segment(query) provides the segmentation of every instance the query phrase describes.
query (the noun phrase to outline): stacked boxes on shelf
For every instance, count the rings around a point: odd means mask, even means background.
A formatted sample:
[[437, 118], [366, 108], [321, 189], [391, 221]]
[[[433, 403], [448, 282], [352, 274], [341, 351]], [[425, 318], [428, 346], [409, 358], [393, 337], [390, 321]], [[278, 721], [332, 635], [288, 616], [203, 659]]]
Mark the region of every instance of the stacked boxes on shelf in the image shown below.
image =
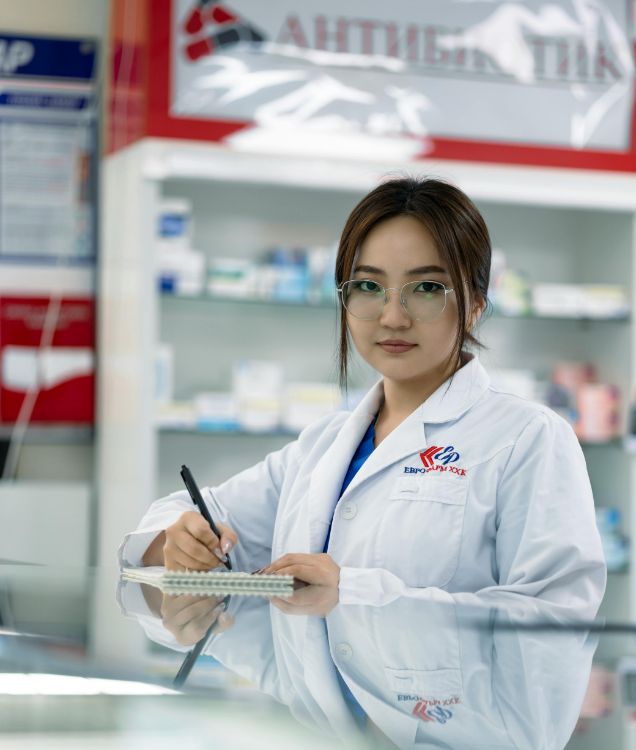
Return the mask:
[[210, 260], [208, 270], [207, 291], [212, 296], [236, 299], [253, 299], [269, 301], [317, 304], [334, 300], [335, 247], [310, 246], [289, 248], [279, 247], [267, 250], [256, 260], [238, 258], [218, 257]]
[[169, 370], [172, 366], [172, 356], [166, 352], [172, 348], [162, 344], [157, 358], [158, 370], [156, 399], [158, 427], [166, 429], [182, 429], [202, 431], [267, 433], [282, 430], [294, 433], [298, 432], [312, 422], [339, 407], [341, 399], [338, 388], [332, 384], [309, 382], [305, 383], [285, 382], [283, 366], [277, 362], [254, 360], [240, 360], [232, 366], [232, 387], [231, 391], [202, 392], [195, 394], [191, 401], [175, 401], [165, 392], [164, 383], [172, 383], [173, 375]]
[[192, 248], [192, 210], [189, 202], [181, 198], [161, 201], [157, 218], [156, 257], [156, 270], [160, 290], [165, 293], [184, 295], [198, 295], [202, 293], [204, 286], [205, 258], [204, 254]]
[[621, 513], [617, 508], [603, 507], [596, 507], [596, 520], [600, 534], [607, 566], [609, 572], [620, 572], [625, 570], [629, 563], [629, 544], [621, 529]]
[[547, 381], [539, 381], [532, 370], [499, 370], [492, 373], [493, 382], [495, 386], [525, 398], [542, 402], [553, 409], [571, 423], [579, 439], [587, 443], [605, 443], [620, 436], [620, 391], [616, 386], [598, 381], [595, 366], [589, 363], [571, 362], [560, 362], [555, 364]]
[[516, 316], [533, 315], [541, 317], [583, 318], [588, 319], [619, 319], [625, 317], [630, 313], [626, 288], [619, 285], [603, 284], [548, 283], [543, 282], [531, 284], [522, 272], [508, 267], [505, 253], [499, 249], [493, 249], [490, 285], [490, 299], [494, 309], [502, 315]]

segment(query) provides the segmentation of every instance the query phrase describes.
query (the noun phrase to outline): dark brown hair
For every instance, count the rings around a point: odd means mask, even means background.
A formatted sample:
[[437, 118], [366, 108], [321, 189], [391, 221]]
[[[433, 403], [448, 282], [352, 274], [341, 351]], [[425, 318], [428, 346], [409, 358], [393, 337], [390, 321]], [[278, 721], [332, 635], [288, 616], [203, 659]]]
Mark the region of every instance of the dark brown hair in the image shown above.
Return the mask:
[[[479, 300], [487, 301], [491, 259], [491, 244], [488, 229], [480, 212], [468, 196], [456, 187], [439, 179], [403, 177], [386, 181], [367, 194], [355, 207], [348, 218], [341, 236], [336, 262], [335, 280], [338, 287], [351, 276], [357, 252], [371, 230], [381, 222], [400, 215], [411, 216], [422, 222], [433, 238], [441, 258], [446, 263], [456, 295], [458, 310], [458, 322], [454, 346], [448, 361], [459, 365], [461, 352], [467, 342], [479, 348], [484, 347], [467, 328], [467, 314]], [[350, 340], [344, 310], [340, 305], [339, 376], [340, 386], [346, 389]]]

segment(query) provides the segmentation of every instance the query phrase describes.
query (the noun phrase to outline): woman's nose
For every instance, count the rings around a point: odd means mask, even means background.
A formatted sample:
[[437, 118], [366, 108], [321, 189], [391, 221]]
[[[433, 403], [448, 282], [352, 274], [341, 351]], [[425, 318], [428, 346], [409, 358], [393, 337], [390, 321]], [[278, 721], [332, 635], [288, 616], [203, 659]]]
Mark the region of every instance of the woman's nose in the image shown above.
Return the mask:
[[411, 319], [401, 303], [399, 290], [390, 289], [386, 293], [388, 298], [383, 307], [382, 314], [380, 318], [380, 323], [385, 326], [391, 328], [398, 328], [407, 327], [411, 324]]

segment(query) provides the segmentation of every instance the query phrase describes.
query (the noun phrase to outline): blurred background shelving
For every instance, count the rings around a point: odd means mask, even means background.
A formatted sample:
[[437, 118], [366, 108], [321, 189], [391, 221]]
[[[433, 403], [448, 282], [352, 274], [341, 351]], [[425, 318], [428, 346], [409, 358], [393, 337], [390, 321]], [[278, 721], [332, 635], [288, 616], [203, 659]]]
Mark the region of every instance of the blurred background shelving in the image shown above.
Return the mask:
[[[106, 559], [154, 498], [181, 488], [177, 468], [186, 461], [201, 485], [218, 483], [288, 443], [296, 433], [282, 428], [261, 435], [246, 431], [220, 432], [162, 425], [154, 399], [156, 347], [167, 343], [174, 351], [174, 400], [189, 403], [199, 392], [229, 392], [233, 363], [243, 358], [280, 360], [287, 380], [336, 383], [337, 314], [331, 301], [316, 304], [218, 299], [204, 292], [187, 298], [158, 291], [155, 227], [158, 209], [165, 200], [186, 200], [192, 206], [193, 228], [192, 246], [204, 254], [207, 262], [226, 255], [250, 260], [269, 246], [332, 246], [354, 204], [390, 170], [382, 164], [314, 160], [307, 166], [299, 159], [227, 152], [224, 148], [148, 139], [110, 157], [104, 168], [103, 190], [105, 202], [101, 270], [99, 347], [103, 363], [99, 398], [98, 491], [100, 495], [99, 547]], [[630, 310], [634, 308], [634, 256], [636, 249], [636, 194], [629, 179], [619, 175], [586, 174], [584, 179], [565, 170], [423, 162], [403, 166], [405, 172], [439, 175], [456, 183], [478, 203], [491, 232], [494, 246], [505, 250], [510, 266], [524, 272], [530, 284], [543, 282], [616, 284], [625, 287]], [[611, 321], [491, 314], [478, 332], [486, 347], [480, 356], [489, 371], [520, 367], [546, 377], [558, 360], [593, 362], [601, 381], [618, 385], [623, 396], [620, 433], [625, 432], [636, 360], [636, 343], [629, 313]], [[623, 515], [623, 531], [633, 538], [635, 521], [630, 507], [636, 480], [636, 461], [619, 436], [598, 444], [581, 441], [598, 506], [618, 508]], [[618, 619], [636, 616], [634, 565], [610, 576], [601, 615]], [[100, 627], [100, 596], [96, 601], [94, 641], [102, 653], [114, 652], [122, 641], [115, 627]], [[351, 389], [365, 389], [376, 376], [359, 361], [352, 368]], [[618, 722], [603, 730], [616, 747], [625, 746], [627, 729]], [[612, 664], [616, 654], [599, 650], [598, 658]], [[586, 739], [574, 738], [572, 748], [587, 750]]]
[[[131, 526], [153, 498], [179, 488], [178, 466], [187, 460], [200, 484], [216, 484], [294, 438], [296, 431], [278, 428], [262, 434], [197, 428], [195, 424], [161, 426], [153, 400], [155, 349], [161, 341], [174, 349], [174, 398], [186, 403], [201, 391], [229, 392], [233, 363], [243, 358], [280, 360], [288, 380], [336, 382], [335, 351], [338, 331], [335, 303], [329, 299], [310, 302], [229, 298], [204, 292], [192, 296], [160, 293], [157, 282], [154, 227], [162, 201], [187, 201], [192, 207], [193, 229], [192, 244], [208, 261], [227, 256], [251, 260], [266, 247], [330, 246], [337, 241], [346, 217], [361, 196], [384, 175], [384, 166], [338, 161], [330, 165], [316, 161], [305, 171], [296, 159], [277, 158], [274, 170], [271, 156], [227, 153], [223, 148], [148, 140], [112, 157], [106, 165], [104, 187], [106, 199], [102, 285], [105, 315], [101, 331], [101, 351], [118, 366], [102, 378], [101, 417], [104, 426], [99, 472], [108, 476], [115, 457], [138, 468], [139, 485], [129, 512]], [[636, 197], [623, 177], [593, 174], [586, 180], [575, 180], [568, 171], [422, 163], [405, 167], [405, 172], [438, 175], [455, 182], [472, 196], [485, 216], [495, 247], [504, 249], [510, 266], [522, 271], [530, 283], [623, 284], [632, 308]], [[496, 310], [483, 321], [479, 334], [486, 348], [479, 356], [491, 372], [511, 367], [531, 370], [545, 377], [558, 360], [593, 362], [601, 381], [618, 385], [623, 396], [621, 433], [626, 429], [636, 346], [628, 312], [608, 320], [528, 314], [507, 316]], [[619, 437], [598, 443], [581, 440], [598, 505], [620, 508], [628, 534], [633, 523], [629, 508], [633, 484], [633, 459]], [[613, 577], [604, 613], [628, 616], [634, 606], [633, 581], [629, 573]], [[376, 377], [362, 362], [353, 366], [351, 388], [367, 388]], [[109, 222], [110, 212], [117, 212], [117, 222]], [[108, 495], [106, 483], [99, 490]]]

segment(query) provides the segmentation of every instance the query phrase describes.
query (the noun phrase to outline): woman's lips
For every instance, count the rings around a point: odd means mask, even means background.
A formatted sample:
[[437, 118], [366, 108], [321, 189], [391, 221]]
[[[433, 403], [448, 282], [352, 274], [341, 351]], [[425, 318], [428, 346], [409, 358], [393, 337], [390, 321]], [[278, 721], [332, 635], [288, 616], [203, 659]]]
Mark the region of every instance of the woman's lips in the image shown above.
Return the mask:
[[379, 342], [379, 346], [380, 346], [386, 351], [390, 353], [401, 353], [409, 351], [417, 345], [413, 344], [410, 344], [403, 342]]

